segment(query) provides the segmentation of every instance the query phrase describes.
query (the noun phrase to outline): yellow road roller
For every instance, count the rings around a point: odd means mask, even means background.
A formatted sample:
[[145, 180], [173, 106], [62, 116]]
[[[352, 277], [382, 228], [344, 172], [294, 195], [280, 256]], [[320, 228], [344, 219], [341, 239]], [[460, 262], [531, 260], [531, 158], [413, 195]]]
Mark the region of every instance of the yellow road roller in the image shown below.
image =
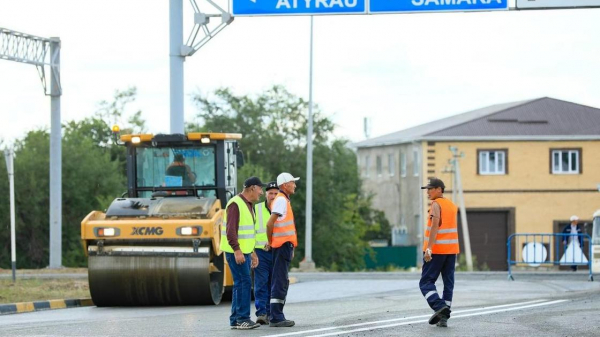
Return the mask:
[[217, 304], [221, 301], [224, 291], [233, 285], [231, 274], [219, 247], [221, 238], [220, 229], [227, 200], [236, 194], [236, 170], [241, 161], [237, 144], [242, 134], [216, 133], [190, 133], [186, 134], [137, 134], [120, 136], [120, 140], [126, 147], [127, 192], [114, 200], [105, 212], [93, 211], [81, 222], [81, 235], [84, 249], [88, 257], [89, 288], [93, 302], [98, 306], [184, 305]]

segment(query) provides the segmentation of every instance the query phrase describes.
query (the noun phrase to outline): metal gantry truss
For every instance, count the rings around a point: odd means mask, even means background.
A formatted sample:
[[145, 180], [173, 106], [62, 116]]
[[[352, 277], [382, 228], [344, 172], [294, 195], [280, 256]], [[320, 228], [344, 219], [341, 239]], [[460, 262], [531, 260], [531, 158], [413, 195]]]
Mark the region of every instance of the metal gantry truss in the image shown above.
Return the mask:
[[[60, 81], [60, 39], [55, 37], [44, 38], [7, 29], [0, 27], [0, 59], [35, 65], [42, 83], [45, 95], [50, 96], [51, 106], [50, 155], [50, 187], [50, 205], [49, 224], [50, 230], [49, 249], [50, 253], [49, 268], [60, 268], [62, 264], [62, 178], [61, 125], [60, 100], [62, 93], [62, 89]], [[46, 66], [50, 69], [49, 82], [46, 76]]]
[[[181, 52], [183, 56], [191, 56], [217, 34], [233, 21], [234, 17], [227, 11], [223, 9], [214, 2], [210, 0], [206, 0], [211, 6], [219, 12], [219, 14], [207, 14], [202, 12], [196, 2], [196, 0], [189, 0], [194, 10], [194, 26]], [[221, 22], [215, 27], [211, 29], [208, 25], [212, 17], [221, 19]]]
[[60, 45], [60, 40], [57, 38], [45, 38], [14, 31], [0, 27], [0, 58], [13, 61], [35, 65], [42, 83], [45, 95], [53, 95], [52, 91], [48, 84], [45, 70], [46, 66], [50, 67], [52, 75], [58, 86], [58, 96], [63, 92], [60, 84], [59, 57], [60, 48], [52, 48], [53, 43]]

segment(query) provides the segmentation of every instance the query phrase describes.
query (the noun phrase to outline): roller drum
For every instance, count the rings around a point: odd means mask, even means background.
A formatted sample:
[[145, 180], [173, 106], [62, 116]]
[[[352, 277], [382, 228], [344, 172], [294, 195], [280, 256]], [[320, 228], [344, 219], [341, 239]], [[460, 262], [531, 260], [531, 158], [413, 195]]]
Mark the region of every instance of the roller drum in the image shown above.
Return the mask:
[[193, 256], [178, 256], [155, 254], [125, 254], [123, 255], [90, 255], [88, 262], [89, 285], [92, 299], [97, 306], [108, 306], [185, 305], [216, 304], [220, 302], [223, 290], [223, 256], [214, 257], [214, 264], [211, 268], [210, 254], [205, 254]]

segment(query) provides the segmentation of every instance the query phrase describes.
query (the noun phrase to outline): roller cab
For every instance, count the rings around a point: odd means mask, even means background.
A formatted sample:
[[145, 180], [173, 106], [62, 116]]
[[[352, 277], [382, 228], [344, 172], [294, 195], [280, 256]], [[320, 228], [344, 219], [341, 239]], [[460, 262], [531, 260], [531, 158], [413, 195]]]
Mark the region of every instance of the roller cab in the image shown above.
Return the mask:
[[220, 248], [220, 229], [224, 212], [223, 207], [232, 196], [236, 195], [236, 171], [238, 164], [238, 152], [236, 140], [241, 138], [241, 134], [191, 133], [186, 135], [126, 135], [119, 137], [127, 149], [127, 192], [121, 197], [114, 200], [105, 212], [93, 211], [82, 221], [81, 230], [83, 246], [88, 258], [89, 285], [92, 299], [97, 306], [182, 305], [205, 304], [219, 304], [225, 288], [232, 285], [231, 276]]

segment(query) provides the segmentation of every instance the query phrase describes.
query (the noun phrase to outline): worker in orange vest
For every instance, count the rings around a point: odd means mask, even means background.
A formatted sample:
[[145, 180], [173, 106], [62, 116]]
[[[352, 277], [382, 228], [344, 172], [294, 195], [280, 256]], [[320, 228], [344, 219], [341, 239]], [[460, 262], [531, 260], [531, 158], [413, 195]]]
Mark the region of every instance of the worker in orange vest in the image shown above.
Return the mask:
[[291, 327], [295, 325], [294, 321], [286, 319], [283, 310], [285, 303], [289, 286], [288, 271], [290, 263], [294, 255], [294, 248], [297, 247], [297, 236], [294, 217], [290, 200], [290, 196], [295, 193], [296, 186], [296, 182], [299, 178], [294, 177], [289, 173], [283, 172], [277, 178], [277, 184], [279, 188], [279, 192], [271, 204], [271, 215], [267, 223], [268, 248], [270, 246], [273, 252], [272, 259], [272, 283], [270, 303], [270, 312], [269, 323], [270, 327]]
[[[459, 243], [457, 227], [457, 206], [451, 201], [443, 197], [445, 186], [442, 180], [435, 178], [431, 178], [426, 186], [420, 188], [426, 189], [428, 197], [431, 203], [423, 245], [423, 259], [422, 274], [419, 286], [422, 293], [431, 308], [435, 311], [429, 320], [429, 324], [435, 324], [440, 327], [447, 327], [447, 321], [450, 317], [453, 292], [456, 257], [459, 252]], [[443, 297], [439, 296], [435, 284], [441, 273], [444, 286]]]

